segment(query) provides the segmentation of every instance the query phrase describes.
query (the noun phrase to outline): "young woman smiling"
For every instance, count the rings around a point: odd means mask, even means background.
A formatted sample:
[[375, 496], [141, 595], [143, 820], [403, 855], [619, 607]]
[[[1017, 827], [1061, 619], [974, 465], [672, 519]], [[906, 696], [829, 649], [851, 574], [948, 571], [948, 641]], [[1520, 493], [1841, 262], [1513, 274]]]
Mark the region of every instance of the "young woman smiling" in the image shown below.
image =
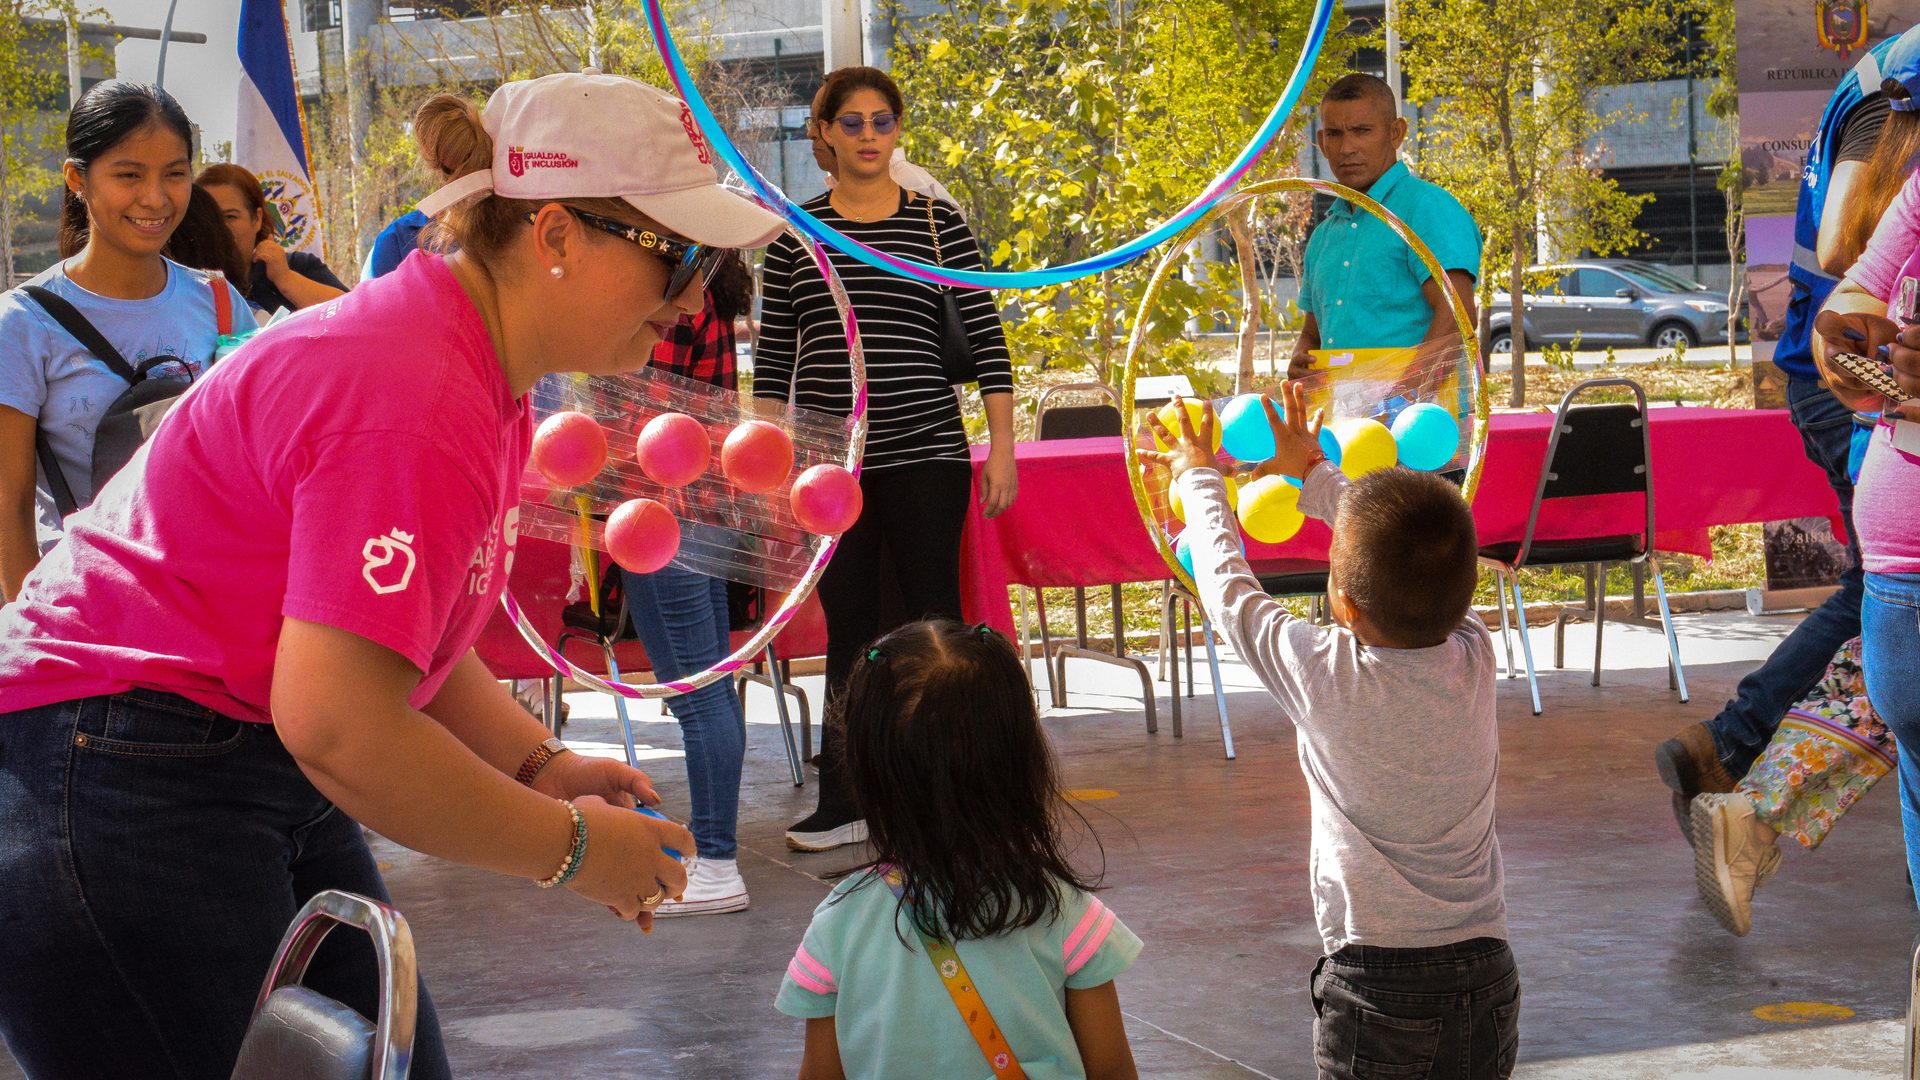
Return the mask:
[[[182, 362], [155, 370], [157, 377], [194, 378], [211, 362], [219, 332], [214, 291], [206, 275], [169, 261], [161, 254], [187, 210], [191, 192], [191, 124], [176, 100], [157, 87], [110, 80], [93, 86], [72, 109], [67, 127], [61, 250], [77, 252], [30, 281], [68, 302], [130, 363], [167, 355]], [[63, 533], [63, 523], [36, 454], [37, 435], [44, 437], [78, 505], [90, 503], [94, 434], [109, 405], [129, 386], [20, 288], [0, 295], [0, 601], [15, 598], [26, 575]], [[226, 285], [236, 331], [255, 325], [241, 297]]]

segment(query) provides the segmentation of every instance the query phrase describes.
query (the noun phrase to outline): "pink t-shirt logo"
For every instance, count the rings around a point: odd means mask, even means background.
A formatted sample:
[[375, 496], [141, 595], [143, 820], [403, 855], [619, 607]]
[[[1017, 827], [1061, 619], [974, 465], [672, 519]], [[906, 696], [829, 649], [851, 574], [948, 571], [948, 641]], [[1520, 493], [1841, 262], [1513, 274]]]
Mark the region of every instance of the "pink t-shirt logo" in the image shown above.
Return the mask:
[[[363, 547], [363, 556], [366, 560], [362, 573], [376, 595], [386, 595], [403, 591], [408, 587], [416, 565], [416, 557], [412, 547], [415, 537], [395, 527], [388, 534], [369, 539]], [[396, 560], [396, 556], [403, 557], [403, 561]]]

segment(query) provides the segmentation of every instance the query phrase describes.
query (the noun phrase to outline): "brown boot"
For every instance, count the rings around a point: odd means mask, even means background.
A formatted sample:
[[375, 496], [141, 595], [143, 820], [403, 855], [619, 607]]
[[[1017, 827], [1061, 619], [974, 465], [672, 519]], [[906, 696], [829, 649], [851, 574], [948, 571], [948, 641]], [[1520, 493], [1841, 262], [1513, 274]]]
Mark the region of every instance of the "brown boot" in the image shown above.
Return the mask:
[[1658, 746], [1655, 752], [1655, 763], [1662, 781], [1673, 792], [1672, 808], [1682, 835], [1692, 844], [1695, 835], [1690, 820], [1690, 804], [1696, 796], [1705, 793], [1726, 793], [1735, 790], [1735, 782], [1717, 756], [1710, 730], [1703, 722], [1689, 725]]

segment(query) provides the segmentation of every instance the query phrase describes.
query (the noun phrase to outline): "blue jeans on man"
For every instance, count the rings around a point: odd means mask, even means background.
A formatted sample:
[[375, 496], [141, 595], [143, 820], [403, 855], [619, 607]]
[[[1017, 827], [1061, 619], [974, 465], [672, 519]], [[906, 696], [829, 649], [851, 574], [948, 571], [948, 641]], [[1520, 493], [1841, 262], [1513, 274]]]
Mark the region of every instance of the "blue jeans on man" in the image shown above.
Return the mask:
[[[681, 727], [689, 781], [691, 812], [690, 826], [699, 858], [719, 860], [735, 860], [739, 794], [746, 741], [743, 710], [731, 678], [722, 678], [696, 691], [669, 699], [668, 706]], [[707, 670], [730, 655], [726, 581], [670, 565], [648, 575], [621, 571], [632, 623], [659, 680], [678, 679]]]

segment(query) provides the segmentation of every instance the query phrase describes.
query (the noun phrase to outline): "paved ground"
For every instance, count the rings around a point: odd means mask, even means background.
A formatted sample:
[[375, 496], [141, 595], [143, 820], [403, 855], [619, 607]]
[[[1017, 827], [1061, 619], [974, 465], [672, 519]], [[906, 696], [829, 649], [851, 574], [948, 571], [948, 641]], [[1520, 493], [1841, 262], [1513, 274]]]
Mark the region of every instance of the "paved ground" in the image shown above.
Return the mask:
[[[1690, 860], [1649, 763], [1651, 745], [1684, 723], [1706, 718], [1792, 623], [1790, 619], [1721, 613], [1680, 618], [1694, 702], [1681, 706], [1668, 691], [1655, 634], [1609, 624], [1605, 685], [1595, 690], [1579, 670], [1545, 677], [1546, 716], [1529, 716], [1523, 682], [1502, 682], [1501, 828], [1514, 942], [1525, 988], [1520, 1076], [1529, 1080], [1760, 1080], [1777, 1077], [1887, 1077], [1899, 1073], [1909, 946], [1920, 923], [1902, 874], [1897, 806], [1891, 785], [1865, 800], [1817, 853], [1788, 849], [1780, 875], [1758, 895], [1753, 934], [1738, 940], [1721, 931], [1695, 897]], [[741, 863], [755, 902], [747, 913], [667, 923], [645, 938], [576, 898], [457, 868], [382, 843], [378, 852], [419, 943], [421, 969], [432, 985], [462, 1077], [590, 1076], [787, 1077], [796, 1071], [801, 1027], [770, 1008], [779, 975], [825, 887], [821, 875], [856, 862], [856, 855], [793, 856], [780, 841], [781, 828], [811, 807], [811, 791], [791, 787], [764, 691], [753, 691]], [[1105, 853], [1107, 901], [1146, 941], [1146, 952], [1119, 986], [1143, 1076], [1177, 1078], [1311, 1077], [1307, 976], [1318, 952], [1305, 874], [1308, 816], [1290, 728], [1235, 663], [1225, 673], [1240, 759], [1224, 762], [1211, 701], [1191, 700], [1186, 739], [1146, 735], [1120, 670], [1076, 663], [1069, 708], [1048, 715], [1069, 787], [1114, 793], [1082, 805]], [[668, 808], [686, 805], [677, 729], [646, 705], [637, 713]], [[577, 695], [569, 734], [585, 749], [611, 749], [616, 738], [605, 699]], [[1590, 657], [1590, 628], [1573, 629], [1569, 655]], [[1550, 657], [1550, 631], [1539, 630], [1535, 655]]]

